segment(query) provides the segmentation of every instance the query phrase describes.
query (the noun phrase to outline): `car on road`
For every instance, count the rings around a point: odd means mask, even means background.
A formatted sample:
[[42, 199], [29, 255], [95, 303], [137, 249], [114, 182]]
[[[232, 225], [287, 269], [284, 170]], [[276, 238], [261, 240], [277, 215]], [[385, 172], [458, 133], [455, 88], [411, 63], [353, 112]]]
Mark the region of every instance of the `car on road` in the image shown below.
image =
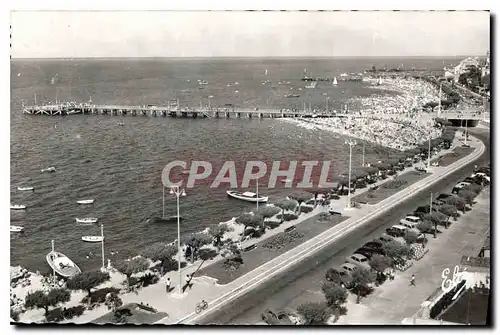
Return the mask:
[[456, 194], [460, 192], [460, 190], [461, 190], [466, 186], [470, 185], [470, 183], [468, 182], [461, 182], [457, 184], [452, 190], [452, 194], [454, 193]]
[[346, 260], [347, 262], [357, 266], [360, 267], [367, 268], [369, 269], [370, 267], [368, 258], [365, 256], [364, 255], [355, 253], [355, 254], [352, 255], [346, 258]]
[[420, 219], [419, 217], [410, 215], [411, 216], [406, 216], [405, 218], [400, 221], [400, 225], [405, 227], [408, 229], [417, 229], [418, 224], [422, 221]]

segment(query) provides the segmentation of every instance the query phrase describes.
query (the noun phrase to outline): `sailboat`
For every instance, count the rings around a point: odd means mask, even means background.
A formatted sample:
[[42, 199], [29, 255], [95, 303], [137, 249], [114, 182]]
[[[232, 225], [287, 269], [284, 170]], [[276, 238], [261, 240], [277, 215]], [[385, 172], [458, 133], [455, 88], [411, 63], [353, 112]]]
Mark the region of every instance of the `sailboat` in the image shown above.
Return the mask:
[[268, 69], [265, 69], [265, 76], [269, 75], [268, 74]]
[[338, 85], [337, 79], [335, 76], [334, 79], [332, 83], [332, 86], [334, 86]]
[[[166, 217], [165, 214], [165, 188], [166, 187], [162, 186], [163, 190], [162, 195], [162, 217], [156, 217], [154, 218], [154, 222], [159, 223], [172, 222], [176, 222], [178, 217], [175, 215]], [[179, 220], [183, 220], [183, 216], [179, 216]]]
[[382, 85], [383, 81], [382, 83], [382, 79], [380, 76], [377, 82], [377, 85]]

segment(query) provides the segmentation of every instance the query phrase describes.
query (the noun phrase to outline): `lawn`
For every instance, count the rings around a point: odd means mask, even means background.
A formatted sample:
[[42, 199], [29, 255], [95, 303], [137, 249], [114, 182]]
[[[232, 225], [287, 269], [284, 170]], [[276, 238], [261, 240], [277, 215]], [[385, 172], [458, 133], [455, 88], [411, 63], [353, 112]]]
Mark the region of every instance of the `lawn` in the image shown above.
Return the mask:
[[[393, 181], [391, 177], [384, 183], [379, 186], [377, 190], [371, 191], [367, 191], [362, 194], [353, 197], [353, 200], [360, 203], [366, 203], [372, 205], [376, 204], [385, 199], [393, 195], [416, 182], [425, 178], [431, 174], [429, 173], [423, 173], [415, 171], [410, 171], [402, 175], [398, 175], [397, 179], [402, 181], [406, 181], [407, 183], [397, 188], [389, 188], [383, 187], [388, 185]], [[369, 193], [371, 196], [369, 197]]]
[[474, 151], [474, 148], [473, 148], [456, 147], [453, 151], [452, 153], [448, 153], [442, 156], [439, 160], [439, 166], [441, 166], [445, 167], [451, 164], [468, 155]]
[[439, 318], [445, 321], [466, 324], [467, 322], [473, 325], [486, 325], [489, 305], [489, 294], [484, 294], [470, 290], [461, 295], [462, 296]]
[[276, 257], [298, 246], [308, 240], [314, 237], [345, 220], [348, 217], [338, 216], [330, 216], [327, 221], [320, 221], [319, 216], [315, 216], [296, 225], [292, 232], [297, 233], [302, 236], [285, 245], [277, 250], [273, 250], [263, 247], [267, 242], [274, 239], [279, 235], [288, 234], [283, 232], [270, 237], [258, 243], [254, 249], [242, 253], [243, 264], [240, 265], [239, 268], [233, 271], [228, 271], [223, 268], [224, 260], [221, 260], [204, 268], [199, 270], [197, 276], [207, 276], [218, 279], [218, 284], [226, 284], [231, 282], [245, 274], [266, 263]]
[[[152, 324], [168, 316], [168, 314], [163, 312], [155, 312], [151, 311], [149, 306], [144, 306], [140, 304], [132, 303], [121, 306], [119, 309], [120, 310], [128, 309], [132, 315], [126, 317], [126, 323], [131, 324]], [[109, 323], [113, 324], [117, 322], [114, 316], [114, 312], [110, 312], [90, 322], [94, 324], [105, 324]]]

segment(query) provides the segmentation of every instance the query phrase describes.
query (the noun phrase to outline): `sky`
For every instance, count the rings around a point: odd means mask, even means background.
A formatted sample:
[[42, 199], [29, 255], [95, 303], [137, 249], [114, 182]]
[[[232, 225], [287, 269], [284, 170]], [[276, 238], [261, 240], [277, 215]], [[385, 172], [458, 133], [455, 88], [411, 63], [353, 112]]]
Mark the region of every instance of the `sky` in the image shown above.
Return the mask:
[[92, 57], [336, 57], [359, 56], [371, 57], [392, 56], [446, 56], [485, 55], [489, 48], [490, 32], [490, 17], [488, 12], [433, 12], [429, 11], [409, 12], [309, 12], [179, 11], [131, 11], [127, 12], [105, 11], [11, 11], [11, 58], [69, 58]]

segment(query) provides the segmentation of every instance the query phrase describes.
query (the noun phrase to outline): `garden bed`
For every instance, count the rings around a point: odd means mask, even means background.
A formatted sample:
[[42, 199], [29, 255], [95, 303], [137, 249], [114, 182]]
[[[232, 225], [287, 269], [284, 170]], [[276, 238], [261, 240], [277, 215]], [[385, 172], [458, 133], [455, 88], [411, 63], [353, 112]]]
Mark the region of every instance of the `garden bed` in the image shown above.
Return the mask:
[[[136, 324], [152, 324], [168, 316], [168, 314], [163, 312], [153, 312], [146, 306], [141, 305], [136, 303], [132, 303], [121, 306], [118, 310], [129, 310], [131, 315], [129, 315], [123, 320], [127, 323]], [[90, 323], [95, 324], [106, 324], [111, 323], [116, 324], [118, 321], [115, 316], [115, 313], [111, 311], [108, 313], [90, 322]]]
[[457, 161], [473, 152], [476, 149], [472, 148], [456, 147], [453, 151], [452, 153], [448, 153], [442, 156], [439, 160], [439, 166], [445, 167]]
[[[214, 278], [218, 280], [218, 284], [224, 285], [229, 283], [280, 255], [298, 246], [308, 240], [314, 237], [345, 220], [348, 217], [338, 216], [331, 216], [331, 219], [327, 221], [320, 221], [318, 215], [302, 222], [295, 226], [296, 228], [288, 232], [282, 232], [257, 243], [257, 247], [247, 252], [242, 253], [243, 263], [236, 269], [232, 271], [228, 271], [223, 268], [224, 260], [221, 260], [204, 268], [199, 270], [197, 276], [206, 276]], [[279, 249], [271, 249], [264, 247], [268, 242], [278, 239], [282, 239], [278, 236], [287, 234], [294, 234], [294, 238], [289, 239], [291, 242], [281, 245]]]
[[[384, 183], [379, 186], [376, 190], [372, 191], [367, 191], [362, 194], [353, 197], [353, 200], [360, 203], [366, 203], [371, 205], [376, 204], [385, 199], [393, 195], [416, 182], [425, 178], [431, 174], [429, 173], [423, 173], [415, 171], [409, 171], [408, 173], [402, 174], [397, 177], [397, 180], [401, 181], [401, 185], [396, 188], [389, 187], [394, 184], [394, 180], [390, 179]], [[373, 195], [370, 198], [369, 194]]]

